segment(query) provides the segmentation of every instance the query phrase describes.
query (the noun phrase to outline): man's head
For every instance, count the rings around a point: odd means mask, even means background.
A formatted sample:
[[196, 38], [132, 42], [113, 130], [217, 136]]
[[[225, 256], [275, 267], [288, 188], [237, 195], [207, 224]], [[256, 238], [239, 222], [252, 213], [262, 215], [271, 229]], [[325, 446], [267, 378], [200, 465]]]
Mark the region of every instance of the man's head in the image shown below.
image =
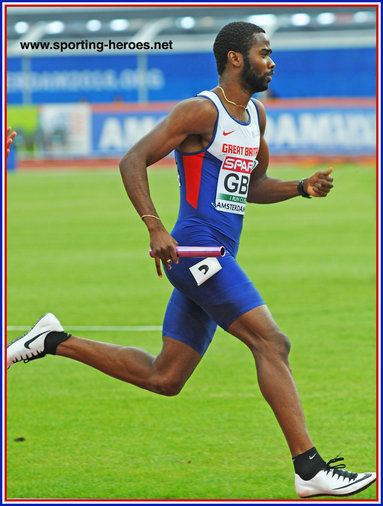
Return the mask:
[[220, 77], [230, 72], [234, 72], [239, 79], [240, 86], [251, 94], [266, 90], [275, 66], [274, 62], [270, 57], [271, 52], [270, 44], [265, 32], [261, 27], [247, 22], [233, 22], [223, 27], [216, 37], [213, 49], [216, 60], [218, 73]]
[[254, 24], [246, 22], [233, 22], [224, 26], [217, 35], [214, 43], [213, 50], [216, 61], [218, 74], [222, 75], [226, 67], [227, 61], [227, 56], [229, 51], [233, 51], [241, 53], [243, 56], [247, 56], [250, 49], [255, 42], [254, 34], [265, 33], [265, 30]]

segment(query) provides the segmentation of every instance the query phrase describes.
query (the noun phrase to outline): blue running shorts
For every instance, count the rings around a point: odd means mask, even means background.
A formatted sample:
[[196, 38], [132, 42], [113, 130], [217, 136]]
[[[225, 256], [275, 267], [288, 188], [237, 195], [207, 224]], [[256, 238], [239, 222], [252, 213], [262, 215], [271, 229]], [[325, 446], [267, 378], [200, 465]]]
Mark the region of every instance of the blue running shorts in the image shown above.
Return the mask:
[[239, 317], [253, 308], [264, 304], [262, 297], [235, 259], [236, 249], [231, 243], [225, 244], [221, 234], [204, 229], [195, 231], [197, 227], [193, 226], [193, 234], [187, 232], [187, 226], [178, 231], [176, 226], [172, 233], [180, 245], [189, 246], [212, 246], [223, 245], [227, 248], [225, 256], [217, 260], [223, 268], [199, 286], [188, 268], [203, 260], [199, 258], [179, 258], [179, 264], [172, 263], [172, 270], [164, 269], [169, 280], [175, 288], [168, 303], [163, 325], [163, 334], [167, 336], [185, 343], [202, 355], [207, 349], [218, 325], [225, 330]]

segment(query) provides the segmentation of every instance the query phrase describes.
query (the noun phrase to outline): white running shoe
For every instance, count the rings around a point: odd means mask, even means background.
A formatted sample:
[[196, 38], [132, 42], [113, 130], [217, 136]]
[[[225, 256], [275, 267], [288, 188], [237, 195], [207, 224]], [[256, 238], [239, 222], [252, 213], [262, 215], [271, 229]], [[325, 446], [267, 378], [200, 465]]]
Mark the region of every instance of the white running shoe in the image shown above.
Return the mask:
[[355, 494], [365, 489], [376, 481], [376, 473], [352, 473], [345, 470], [345, 464], [339, 464], [336, 466], [329, 465], [344, 459], [342, 457], [332, 459], [326, 463], [326, 467], [320, 471], [310, 480], [303, 480], [299, 475], [295, 474], [295, 486], [297, 494], [302, 498], [306, 497], [321, 496], [325, 495], [334, 496], [343, 496]]
[[50, 332], [63, 332], [64, 330], [58, 319], [51, 313], [47, 313], [33, 326], [29, 332], [8, 344], [7, 349], [7, 369], [9, 369], [13, 364], [23, 360], [27, 362], [34, 359], [41, 358], [47, 353], [46, 345], [45, 341], [47, 336]]

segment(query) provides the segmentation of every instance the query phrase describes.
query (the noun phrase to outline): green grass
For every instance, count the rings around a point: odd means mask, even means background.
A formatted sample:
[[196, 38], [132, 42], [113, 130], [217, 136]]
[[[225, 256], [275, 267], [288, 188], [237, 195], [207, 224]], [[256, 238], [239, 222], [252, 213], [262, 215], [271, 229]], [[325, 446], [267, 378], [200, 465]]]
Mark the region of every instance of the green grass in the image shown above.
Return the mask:
[[[290, 456], [284, 438], [257, 385], [254, 365], [249, 351], [236, 339], [219, 329], [208, 352], [178, 397], [161, 397], [117, 381], [83, 365], [60, 357], [50, 357], [27, 364], [17, 364], [8, 372], [7, 489], [9, 498], [175, 499], [296, 499]], [[280, 327], [292, 339], [291, 363], [305, 409], [308, 425], [315, 444], [325, 458], [334, 458], [341, 449], [349, 468], [362, 471], [376, 468], [375, 289], [375, 174], [372, 169], [353, 165], [337, 167], [334, 176], [336, 186], [328, 199], [296, 199], [275, 205], [247, 207], [239, 260], [264, 297]], [[8, 325], [30, 325], [45, 312], [53, 311], [66, 326], [93, 325], [160, 325], [171, 289], [166, 279], [158, 279], [148, 253], [148, 234], [124, 193], [119, 173], [78, 173], [9, 174], [8, 179]], [[150, 173], [152, 195], [163, 221], [170, 229], [178, 211], [178, 187], [175, 171], [158, 170]], [[145, 348], [155, 354], [161, 349], [161, 332], [83, 332], [84, 337]], [[271, 170], [271, 175], [295, 180], [307, 174], [300, 169]], [[376, 494], [375, 485], [358, 495], [359, 499], [374, 499]], [[9, 331], [8, 341], [21, 333]]]

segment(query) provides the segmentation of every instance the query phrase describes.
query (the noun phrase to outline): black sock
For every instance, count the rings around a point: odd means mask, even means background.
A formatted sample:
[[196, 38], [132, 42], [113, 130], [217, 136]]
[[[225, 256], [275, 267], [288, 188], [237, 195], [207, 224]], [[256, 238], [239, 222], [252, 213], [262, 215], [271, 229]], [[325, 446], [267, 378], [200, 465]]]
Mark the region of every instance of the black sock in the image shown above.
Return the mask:
[[326, 463], [321, 457], [317, 451], [315, 447], [313, 447], [305, 452], [294, 457], [293, 456], [293, 460], [295, 471], [303, 480], [309, 480], [313, 478], [316, 474], [324, 468]]
[[44, 349], [45, 353], [52, 354], [56, 355], [56, 350], [58, 345], [62, 342], [68, 339], [72, 335], [65, 332], [61, 332], [53, 331], [48, 333], [45, 339], [44, 345]]

